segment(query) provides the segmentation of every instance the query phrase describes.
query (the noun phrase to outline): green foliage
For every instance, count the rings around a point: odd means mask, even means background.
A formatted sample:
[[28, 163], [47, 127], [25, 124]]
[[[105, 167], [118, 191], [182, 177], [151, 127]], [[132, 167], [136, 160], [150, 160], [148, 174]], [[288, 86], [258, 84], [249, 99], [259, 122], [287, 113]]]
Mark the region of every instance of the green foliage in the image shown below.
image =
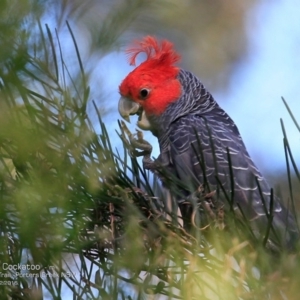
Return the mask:
[[[298, 255], [273, 254], [266, 250], [253, 236], [246, 222], [238, 221], [234, 213], [228, 215], [227, 221], [232, 225], [224, 228], [221, 214], [208, 228], [194, 228], [194, 234], [188, 233], [178, 224], [176, 203], [168, 214], [164, 202], [164, 196], [157, 179], [141, 168], [137, 160], [128, 155], [124, 144], [124, 153], [120, 154], [114, 149], [99, 113], [100, 134], [96, 134], [86, 114], [86, 106], [90, 96], [89, 82], [72, 27], [67, 23], [68, 36], [73, 44], [73, 52], [66, 54], [61, 47], [62, 39], [58, 32], [40, 24], [34, 28], [35, 41], [30, 34], [31, 25], [19, 31], [21, 25], [29, 11], [21, 10], [24, 14], [14, 21], [15, 27], [7, 27], [5, 46], [1, 47], [0, 58], [0, 219], [0, 299], [144, 299], [164, 295], [168, 299], [284, 299], [284, 295], [291, 300], [300, 292], [298, 282], [300, 266]], [[288, 166], [298, 172], [285, 135]], [[70, 54], [77, 63], [71, 67], [66, 58]], [[119, 30], [107, 42], [108, 48], [119, 34]], [[2, 18], [1, 26], [6, 26], [8, 19]]]

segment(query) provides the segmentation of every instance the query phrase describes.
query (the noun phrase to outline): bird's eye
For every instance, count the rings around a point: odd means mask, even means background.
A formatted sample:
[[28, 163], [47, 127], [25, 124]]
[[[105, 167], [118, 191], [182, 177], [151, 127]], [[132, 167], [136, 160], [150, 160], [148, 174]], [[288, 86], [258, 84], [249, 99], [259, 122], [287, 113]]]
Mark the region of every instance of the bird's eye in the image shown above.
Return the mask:
[[140, 91], [140, 97], [143, 101], [144, 100], [148, 97], [150, 90], [145, 88], [142, 88]]

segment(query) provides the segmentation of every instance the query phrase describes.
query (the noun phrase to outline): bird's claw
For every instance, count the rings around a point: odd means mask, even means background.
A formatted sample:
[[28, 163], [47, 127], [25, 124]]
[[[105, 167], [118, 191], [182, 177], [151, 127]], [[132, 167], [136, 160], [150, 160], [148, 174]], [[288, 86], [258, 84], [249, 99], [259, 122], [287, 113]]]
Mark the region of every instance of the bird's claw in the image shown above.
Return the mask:
[[[121, 134], [120, 136], [122, 140], [126, 146], [129, 150], [131, 158], [132, 157], [149, 156], [149, 158], [152, 151], [152, 147], [150, 143], [145, 140], [144, 140], [142, 131], [136, 129], [136, 133], [132, 134], [126, 125], [124, 121], [121, 121], [119, 125], [121, 130]], [[142, 150], [143, 151], [138, 151], [138, 150]]]

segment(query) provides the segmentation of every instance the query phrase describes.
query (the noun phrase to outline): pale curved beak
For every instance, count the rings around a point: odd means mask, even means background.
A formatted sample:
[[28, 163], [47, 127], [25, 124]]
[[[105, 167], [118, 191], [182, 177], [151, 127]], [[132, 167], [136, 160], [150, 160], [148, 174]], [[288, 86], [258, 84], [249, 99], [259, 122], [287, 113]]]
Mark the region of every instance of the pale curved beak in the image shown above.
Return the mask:
[[119, 101], [118, 105], [118, 109], [120, 114], [126, 121], [130, 123], [130, 116], [133, 115], [137, 114], [139, 116], [137, 124], [138, 127], [144, 130], [151, 130], [151, 125], [147, 117], [145, 112], [139, 104], [135, 102], [130, 100], [127, 98], [122, 96]]
[[123, 118], [128, 122], [130, 123], [130, 115], [132, 115], [137, 114], [140, 109], [140, 105], [137, 103], [132, 101], [127, 98], [122, 96], [119, 100], [118, 107], [119, 112], [122, 117]]

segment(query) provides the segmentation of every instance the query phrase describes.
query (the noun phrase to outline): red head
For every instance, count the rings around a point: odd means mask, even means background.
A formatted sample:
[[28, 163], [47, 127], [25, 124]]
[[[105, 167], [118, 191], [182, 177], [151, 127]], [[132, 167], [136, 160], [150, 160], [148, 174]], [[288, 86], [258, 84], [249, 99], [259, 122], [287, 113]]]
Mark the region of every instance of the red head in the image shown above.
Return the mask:
[[160, 43], [152, 36], [147, 36], [141, 41], [135, 42], [133, 46], [126, 51], [129, 55], [129, 61], [131, 65], [135, 65], [136, 56], [140, 53], [145, 53], [147, 57], [146, 60], [137, 67], [124, 79], [119, 88], [121, 95], [139, 104], [148, 115], [159, 115], [164, 112], [168, 105], [179, 98], [181, 94], [181, 86], [177, 78], [179, 68], [175, 66], [175, 63], [180, 60], [180, 56], [173, 50], [173, 44], [168, 41], [164, 40]]

